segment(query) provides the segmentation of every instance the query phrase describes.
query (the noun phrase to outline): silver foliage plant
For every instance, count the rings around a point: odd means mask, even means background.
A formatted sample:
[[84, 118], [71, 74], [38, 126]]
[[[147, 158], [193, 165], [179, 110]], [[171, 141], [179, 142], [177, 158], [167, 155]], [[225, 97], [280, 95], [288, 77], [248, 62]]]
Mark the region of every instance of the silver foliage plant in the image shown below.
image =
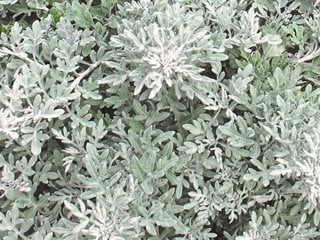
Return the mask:
[[280, 0], [275, 1], [197, 0], [86, 1], [26, 1], [0, 1], [1, 15], [4, 19], [0, 26], [0, 237], [5, 240], [94, 239], [98, 240], [157, 239], [226, 239], [230, 240], [273, 239], [318, 239], [320, 219], [320, 158], [319, 35], [320, 31], [318, 1], [302, 1]]
[[[150, 1], [142, 1], [124, 5], [119, 11], [117, 16], [122, 23], [117, 25], [118, 34], [111, 37], [110, 45], [115, 49], [111, 52], [111, 60], [121, 64], [116, 70], [115, 75], [109, 75], [105, 79], [100, 80], [100, 84], [107, 83], [115, 85], [119, 85], [128, 79], [134, 83], [134, 95], [148, 94], [148, 98], [151, 99], [162, 93], [168, 88], [175, 87], [177, 98], [181, 99], [181, 90], [186, 82], [194, 81], [197, 82], [211, 82], [215, 81], [201, 74], [204, 65], [214, 59], [219, 63], [227, 58], [226, 54], [220, 53], [224, 51], [223, 43], [217, 44], [212, 40], [207, 28], [204, 24], [204, 19], [199, 13], [188, 13], [186, 7], [180, 4], [176, 3], [172, 5], [159, 1], [154, 2]], [[214, 71], [219, 74], [222, 66]], [[124, 74], [118, 79], [119, 71]]]

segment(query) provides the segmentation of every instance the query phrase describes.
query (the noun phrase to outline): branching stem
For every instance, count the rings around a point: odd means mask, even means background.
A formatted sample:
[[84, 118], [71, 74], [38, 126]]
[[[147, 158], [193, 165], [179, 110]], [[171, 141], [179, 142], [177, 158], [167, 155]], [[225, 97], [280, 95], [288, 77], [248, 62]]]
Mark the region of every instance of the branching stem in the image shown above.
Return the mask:
[[78, 77], [71, 83], [70, 87], [71, 91], [75, 89], [75, 88], [81, 81], [83, 79], [88, 75], [100, 65], [100, 62], [96, 62], [96, 63], [90, 65], [84, 72], [80, 73]]
[[309, 61], [320, 56], [320, 49], [319, 49], [315, 51], [310, 54], [307, 55], [297, 60], [297, 63], [301, 63]]
[[36, 62], [28, 57], [26, 53], [21, 52], [13, 51], [7, 48], [3, 48], [1, 49], [0, 50], [0, 54], [9, 55], [16, 57], [24, 61], [29, 64], [33, 63], [34, 64], [42, 65], [43, 67], [43, 65], [37, 62]]

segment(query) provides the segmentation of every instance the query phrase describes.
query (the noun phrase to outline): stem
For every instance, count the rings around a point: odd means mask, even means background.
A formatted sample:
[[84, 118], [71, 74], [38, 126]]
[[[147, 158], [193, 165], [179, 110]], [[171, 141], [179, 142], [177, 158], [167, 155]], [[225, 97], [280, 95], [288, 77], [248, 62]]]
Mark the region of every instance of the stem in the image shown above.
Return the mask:
[[27, 54], [20, 52], [15, 52], [11, 50], [10, 50], [7, 48], [2, 48], [1, 50], [0, 48], [0, 53], [4, 53], [2, 54], [14, 56], [24, 61], [29, 64], [33, 63], [34, 64], [38, 64], [42, 66], [43, 66], [42, 64], [38, 63], [33, 60], [29, 58], [28, 58]]
[[315, 58], [320, 56], [320, 49], [319, 49], [315, 51], [310, 54], [303, 57], [297, 60], [297, 63], [301, 63], [309, 61]]
[[17, 229], [15, 229], [15, 231], [21, 239], [26, 240], [30, 239], [27, 237]]
[[93, 0], [89, 0], [87, 3], [87, 6], [90, 8], [93, 2]]
[[88, 67], [85, 71], [80, 74], [79, 75], [71, 84], [70, 87], [71, 91], [75, 89], [76, 85], [77, 87], [78, 85], [81, 81], [83, 79], [99, 66], [100, 64], [101, 63], [97, 62], [93, 64]]

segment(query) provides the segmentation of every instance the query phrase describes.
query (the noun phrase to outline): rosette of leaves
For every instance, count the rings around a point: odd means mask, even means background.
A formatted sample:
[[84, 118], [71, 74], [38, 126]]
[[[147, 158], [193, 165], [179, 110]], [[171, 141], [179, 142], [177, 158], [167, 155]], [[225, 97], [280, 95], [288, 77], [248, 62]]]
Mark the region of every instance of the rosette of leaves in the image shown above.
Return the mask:
[[227, 56], [223, 54], [224, 46], [218, 44], [211, 40], [211, 35], [205, 26], [201, 12], [189, 12], [186, 7], [176, 3], [171, 5], [164, 1], [140, 1], [125, 4], [118, 13], [118, 18], [122, 17], [116, 25], [118, 34], [112, 36], [110, 44], [112, 48], [110, 66], [114, 68], [114, 73], [108, 76], [99, 82], [100, 84], [107, 83], [112, 86], [116, 86], [128, 81], [132, 83], [134, 95], [141, 95], [141, 98], [155, 99], [160, 100], [162, 95], [169, 91], [172, 87], [178, 100], [192, 82], [197, 82], [194, 86], [200, 85], [204, 82], [208, 83], [216, 81], [208, 77], [203, 74], [205, 66], [209, 65], [211, 70], [218, 75], [221, 70], [221, 61], [226, 60]]

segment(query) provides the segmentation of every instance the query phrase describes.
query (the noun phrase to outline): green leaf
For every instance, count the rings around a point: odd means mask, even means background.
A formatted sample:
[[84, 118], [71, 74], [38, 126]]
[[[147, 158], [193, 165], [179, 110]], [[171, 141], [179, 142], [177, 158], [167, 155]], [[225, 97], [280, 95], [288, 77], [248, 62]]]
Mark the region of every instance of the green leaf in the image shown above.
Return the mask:
[[76, 206], [66, 200], [65, 199], [64, 204], [65, 206], [72, 214], [73, 215], [79, 218], [80, 219], [86, 218], [84, 214], [80, 211], [78, 209]]
[[51, 7], [49, 13], [50, 11], [50, 14], [52, 17], [55, 23], [59, 22], [60, 18], [61, 18], [62, 14], [57, 8], [53, 7]]
[[73, 1], [72, 4], [72, 8], [73, 16], [77, 24], [78, 24], [82, 27], [89, 28], [94, 25], [93, 18], [88, 8], [85, 4], [80, 4], [79, 2], [75, 1]]
[[146, 116], [148, 116], [147, 109], [145, 105], [143, 107], [140, 103], [140, 102], [134, 99], [133, 102], [133, 107], [136, 113], [140, 115], [148, 117]]
[[151, 221], [146, 221], [146, 229], [148, 233], [155, 236], [156, 234], [157, 236], [157, 231], [155, 226], [153, 222]]
[[265, 49], [264, 51], [264, 55], [267, 59], [268, 58], [278, 57], [284, 54], [283, 52], [285, 51], [285, 47], [282, 45], [268, 45], [270, 44], [266, 45], [267, 46], [263, 48]]
[[154, 145], [158, 144], [162, 144], [162, 142], [167, 141], [172, 141], [172, 137], [174, 136], [175, 132], [173, 131], [168, 131], [170, 132], [166, 132], [162, 133], [152, 140], [152, 144]]
[[316, 210], [313, 217], [313, 222], [315, 226], [318, 226], [320, 222], [320, 211]]
[[13, 201], [22, 200], [28, 200], [28, 198], [26, 194], [16, 189], [8, 189], [6, 192], [6, 198], [7, 198], [12, 201], [15, 202]]
[[228, 140], [228, 142], [229, 142], [231, 146], [235, 147], [240, 148], [248, 146], [252, 146], [255, 142], [255, 141], [251, 139], [245, 138], [238, 136], [234, 137], [230, 137]]
[[85, 220], [83, 221], [78, 224], [78, 225], [73, 228], [72, 232], [75, 233], [79, 233], [84, 229], [85, 229], [88, 224], [89, 224], [89, 220]]
[[[199, 135], [204, 134], [204, 130], [203, 130], [201, 125], [200, 125], [185, 124], [184, 123], [183, 128], [187, 130], [192, 134], [196, 136]], [[196, 122], [195, 120], [194, 123]]]
[[93, 179], [98, 179], [98, 176], [97, 169], [93, 161], [91, 156], [87, 155], [86, 156], [84, 160], [85, 162], [84, 161], [87, 170], [91, 177], [95, 178]]
[[1, 0], [0, 3], [1, 4], [5, 5], [10, 4], [11, 4], [11, 5], [16, 3], [17, 2], [19, 1], [17, 0]]
[[154, 189], [154, 188], [151, 181], [147, 179], [143, 181], [141, 185], [142, 188], [147, 195], [151, 195], [153, 193]]
[[174, 142], [170, 141], [164, 145], [162, 152], [164, 156], [170, 156], [173, 151], [173, 143]]
[[40, 154], [42, 149], [42, 145], [38, 138], [38, 135], [36, 134], [34, 134], [33, 137], [31, 144], [31, 152], [36, 156]]
[[64, 110], [62, 109], [57, 109], [53, 110], [49, 110], [45, 112], [42, 114], [41, 115], [42, 118], [46, 118], [50, 119], [57, 118], [64, 114]]
[[180, 219], [173, 215], [170, 215], [170, 217], [177, 223], [174, 226], [175, 230], [177, 234], [188, 234], [186, 233], [190, 230], [189, 229], [186, 225], [184, 225]]
[[185, 152], [188, 154], [193, 154], [197, 152], [198, 150], [197, 145], [195, 143], [187, 141], [187, 142], [184, 143], [184, 144], [187, 148], [187, 150]]
[[129, 134], [128, 139], [130, 143], [134, 148], [136, 150], [141, 153], [143, 152], [143, 151], [141, 147], [140, 141], [139, 141], [138, 137], [133, 134]]

